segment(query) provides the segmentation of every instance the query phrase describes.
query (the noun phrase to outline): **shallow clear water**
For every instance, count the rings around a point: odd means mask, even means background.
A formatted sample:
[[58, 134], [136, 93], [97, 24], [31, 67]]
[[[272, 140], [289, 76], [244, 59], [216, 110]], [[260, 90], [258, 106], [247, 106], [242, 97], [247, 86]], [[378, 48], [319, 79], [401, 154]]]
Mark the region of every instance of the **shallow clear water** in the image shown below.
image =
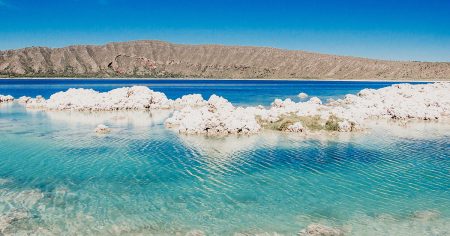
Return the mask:
[[[0, 231], [7, 234], [35, 232], [42, 234], [101, 234], [184, 235], [191, 230], [200, 230], [209, 235], [257, 234], [266, 232], [295, 235], [312, 222], [342, 228], [350, 235], [450, 235], [450, 124], [418, 123], [403, 127], [393, 124], [374, 123], [370, 132], [361, 134], [306, 138], [298, 136], [267, 132], [259, 135], [219, 138], [179, 135], [165, 128], [162, 123], [171, 112], [110, 112], [90, 114], [84, 113], [28, 111], [16, 104], [5, 104], [0, 106]], [[207, 98], [211, 90], [241, 104], [269, 104], [273, 97], [293, 97], [301, 91], [324, 98], [337, 97], [368, 87], [384, 87], [384, 83], [293, 82], [283, 85], [267, 83], [253, 89], [253, 82], [219, 82], [216, 87], [213, 82], [177, 82], [176, 86], [164, 81], [151, 86], [154, 90], [163, 91], [171, 97], [200, 91]], [[37, 85], [25, 86], [0, 82], [0, 94], [33, 95], [74, 87], [70, 84], [56, 85], [42, 82]], [[100, 122], [112, 126], [112, 133], [98, 136], [92, 131]], [[82, 86], [106, 90], [127, 84], [112, 84], [95, 83]]]

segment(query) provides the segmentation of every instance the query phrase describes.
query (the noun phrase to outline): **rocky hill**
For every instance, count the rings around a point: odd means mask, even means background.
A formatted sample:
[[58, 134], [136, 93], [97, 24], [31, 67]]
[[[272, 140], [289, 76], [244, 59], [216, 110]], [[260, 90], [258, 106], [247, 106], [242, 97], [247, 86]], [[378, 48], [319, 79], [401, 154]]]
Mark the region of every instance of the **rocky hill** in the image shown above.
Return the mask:
[[61, 48], [34, 47], [15, 50], [0, 51], [0, 77], [150, 77], [174, 77], [207, 78], [252, 79], [287, 79], [291, 78], [308, 79], [379, 79], [385, 80], [394, 79], [417, 80], [450, 80], [450, 63], [410, 62], [375, 60], [353, 57], [329, 55], [299, 51], [285, 50], [263, 47], [208, 45], [181, 45], [158, 41], [131, 41], [133, 42], [112, 43], [101, 46], [80, 45]]

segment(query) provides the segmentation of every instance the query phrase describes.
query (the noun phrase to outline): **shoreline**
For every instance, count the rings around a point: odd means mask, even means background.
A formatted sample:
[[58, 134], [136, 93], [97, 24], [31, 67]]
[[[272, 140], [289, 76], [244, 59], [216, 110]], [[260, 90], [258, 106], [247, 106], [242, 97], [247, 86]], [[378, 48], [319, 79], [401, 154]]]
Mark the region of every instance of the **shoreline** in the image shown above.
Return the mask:
[[417, 80], [399, 79], [393, 80], [385, 79], [387, 80], [367, 79], [288, 79], [262, 79], [258, 78], [252, 79], [240, 79], [218, 78], [142, 78], [138, 77], [136, 78], [126, 77], [104, 78], [97, 77], [93, 78], [81, 77], [0, 77], [0, 81], [13, 80], [53, 80], [69, 81], [80, 80], [92, 81], [96, 80], [103, 81], [124, 81], [128, 80], [145, 81], [275, 81], [298, 81], [325, 82], [390, 82], [397, 83], [395, 82], [416, 83], [426, 83], [445, 82], [450, 83], [450, 80]]

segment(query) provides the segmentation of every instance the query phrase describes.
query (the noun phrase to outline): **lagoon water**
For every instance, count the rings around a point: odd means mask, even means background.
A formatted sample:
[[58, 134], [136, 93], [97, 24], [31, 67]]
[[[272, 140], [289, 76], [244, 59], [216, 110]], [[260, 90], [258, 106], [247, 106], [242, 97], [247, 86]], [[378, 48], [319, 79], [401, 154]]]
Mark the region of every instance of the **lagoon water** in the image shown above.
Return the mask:
[[[341, 228], [349, 235], [450, 235], [450, 124], [421, 123], [406, 125], [374, 123], [370, 133], [307, 138], [296, 135], [267, 132], [258, 135], [215, 138], [180, 135], [163, 127], [163, 121], [171, 112], [105, 112], [101, 113], [49, 112], [28, 110], [17, 104], [2, 104], [0, 109], [0, 231], [4, 234], [73, 234], [183, 235], [230, 235], [240, 233], [244, 235], [269, 234], [295, 235], [310, 224], [315, 223]], [[42, 95], [46, 97], [53, 93], [72, 87], [92, 88], [101, 91], [132, 85], [146, 85], [154, 90], [164, 92], [170, 99], [191, 93], [201, 93], [205, 98], [214, 93], [222, 96], [239, 105], [269, 105], [274, 98], [294, 98], [300, 91], [322, 99], [335, 98], [367, 88], [379, 88], [392, 84], [383, 82], [254, 81], [211, 81], [125, 80], [121, 81], [77, 80], [0, 80], [0, 94], [10, 94], [16, 97]], [[112, 127], [112, 132], [102, 136], [92, 131], [100, 122]]]

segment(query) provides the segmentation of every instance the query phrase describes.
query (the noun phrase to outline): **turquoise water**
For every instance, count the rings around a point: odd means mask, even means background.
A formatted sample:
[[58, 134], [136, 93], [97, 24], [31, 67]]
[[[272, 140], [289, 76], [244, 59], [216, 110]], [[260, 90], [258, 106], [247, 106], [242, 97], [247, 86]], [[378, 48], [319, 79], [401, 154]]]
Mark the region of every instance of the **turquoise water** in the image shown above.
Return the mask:
[[[179, 135], [165, 128], [162, 123], [171, 112], [134, 112], [84, 113], [28, 111], [16, 104], [2, 104], [0, 108], [0, 211], [0, 231], [6, 234], [37, 232], [41, 234], [75, 234], [106, 235], [117, 234], [140, 235], [183, 235], [194, 230], [202, 231], [207, 235], [233, 235], [238, 232], [248, 236], [260, 233], [294, 235], [313, 222], [344, 229], [349, 235], [450, 235], [450, 124], [420, 123], [401, 126], [394, 124], [374, 123], [370, 133], [306, 138], [300, 136], [268, 132], [259, 135], [217, 138]], [[338, 97], [363, 87], [384, 87], [382, 83], [341, 84], [336, 82], [322, 84], [324, 91], [320, 90], [320, 83], [306, 84], [290, 82], [288, 91], [278, 91], [282, 97], [294, 96], [302, 91], [321, 97]], [[272, 94], [264, 94], [275, 85], [260, 85], [267, 88], [249, 89], [245, 81], [241, 88], [238, 82], [214, 86], [211, 81], [206, 87], [230, 96], [241, 104], [253, 104], [255, 99], [248, 94], [257, 93], [258, 101], [267, 105]], [[30, 88], [12, 84], [0, 84], [0, 94], [31, 95]], [[204, 82], [197, 85], [178, 81], [171, 96], [178, 93], [179, 87], [188, 87], [185, 94], [205, 90]], [[112, 127], [112, 133], [99, 135], [92, 131], [100, 122]], [[160, 86], [157, 91], [171, 91], [172, 85]], [[419, 212], [431, 212], [430, 217], [418, 217]], [[42, 82], [41, 86], [53, 89], [55, 85]], [[2, 226], [4, 217], [15, 218]], [[34, 94], [45, 91], [35, 87]], [[21, 212], [23, 217], [11, 216]], [[95, 84], [95, 88], [108, 86]]]

